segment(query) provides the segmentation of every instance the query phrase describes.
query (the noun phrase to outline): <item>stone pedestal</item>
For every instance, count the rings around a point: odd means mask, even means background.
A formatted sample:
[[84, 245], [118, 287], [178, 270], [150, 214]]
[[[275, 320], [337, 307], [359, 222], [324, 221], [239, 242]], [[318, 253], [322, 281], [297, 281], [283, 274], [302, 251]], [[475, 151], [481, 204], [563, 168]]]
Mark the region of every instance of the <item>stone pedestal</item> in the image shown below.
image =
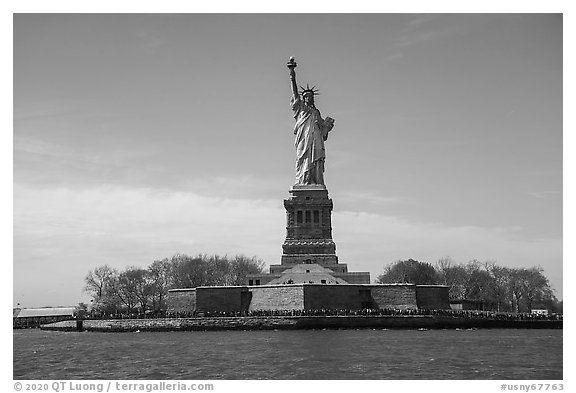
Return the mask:
[[281, 265], [310, 264], [314, 263], [326, 267], [330, 267], [338, 264], [338, 259], [336, 255], [336, 247], [332, 237], [331, 213], [333, 206], [332, 200], [328, 198], [328, 191], [324, 185], [294, 185], [290, 190], [290, 198], [284, 201], [287, 219], [286, 234], [286, 239], [283, 245], [283, 254], [281, 260]]
[[294, 185], [290, 190], [290, 197], [284, 201], [287, 221], [286, 226], [286, 238], [282, 246], [281, 264], [270, 264], [270, 273], [254, 274], [247, 275], [247, 285], [251, 286], [301, 283], [312, 284], [370, 284], [370, 272], [348, 272], [347, 264], [339, 263], [336, 253], [336, 246], [332, 238], [332, 229], [331, 216], [333, 204], [324, 185]]

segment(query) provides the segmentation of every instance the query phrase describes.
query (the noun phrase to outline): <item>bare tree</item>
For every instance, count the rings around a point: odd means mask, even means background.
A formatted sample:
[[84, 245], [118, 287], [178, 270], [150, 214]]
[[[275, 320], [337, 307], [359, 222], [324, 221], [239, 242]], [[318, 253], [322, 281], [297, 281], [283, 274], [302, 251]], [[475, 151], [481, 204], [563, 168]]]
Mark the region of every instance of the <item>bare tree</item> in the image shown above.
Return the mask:
[[170, 282], [171, 265], [168, 259], [154, 261], [148, 268], [148, 273], [151, 289], [152, 310], [156, 311], [165, 310], [165, 299], [167, 292], [171, 287]]
[[111, 268], [107, 265], [102, 265], [104, 266], [97, 267], [88, 273], [85, 279], [85, 286], [84, 291], [90, 294], [97, 300], [103, 298], [107, 291], [114, 278], [117, 274], [116, 270]]
[[497, 307], [497, 311], [501, 311], [501, 305], [504, 304], [512, 308], [511, 280], [511, 272], [509, 268], [499, 266], [494, 262], [485, 262], [485, 268], [491, 278], [491, 286], [492, 296]]
[[195, 257], [191, 257], [186, 255], [176, 255], [171, 258], [169, 262], [171, 266], [171, 279], [173, 287], [187, 288], [191, 288], [204, 285], [243, 285], [248, 274], [256, 274], [264, 272], [264, 262], [256, 257], [248, 257], [241, 255], [233, 257], [215, 255], [211, 256], [201, 254]]
[[444, 285], [448, 285], [450, 269], [454, 264], [454, 260], [448, 256], [446, 256], [439, 259], [436, 264], [436, 269], [439, 274], [440, 279], [442, 284]]
[[247, 274], [259, 274], [264, 272], [265, 262], [262, 260], [254, 256], [253, 257], [249, 257], [242, 255], [238, 255], [233, 258], [230, 262], [229, 276], [228, 281], [228, 285], [245, 285]]
[[489, 306], [492, 301], [492, 280], [488, 272], [483, 268], [483, 264], [477, 260], [471, 260], [465, 266], [467, 278], [466, 285], [465, 299], [470, 299], [482, 302], [483, 307]]
[[512, 295], [513, 303], [513, 308], [515, 312], [520, 312], [520, 303], [524, 296], [524, 282], [526, 278], [526, 274], [525, 269], [511, 269], [510, 274], [510, 290]]
[[208, 285], [207, 275], [206, 260], [206, 255], [200, 255], [193, 257], [183, 254], [177, 254], [170, 258], [169, 262], [171, 266], [171, 280], [174, 287], [181, 288], [192, 288], [203, 285]]
[[132, 311], [139, 307], [143, 311], [147, 311], [150, 298], [150, 286], [147, 281], [146, 270], [144, 269], [133, 267], [128, 267], [125, 271], [121, 272], [118, 276], [115, 287], [115, 293], [128, 310]]
[[548, 279], [542, 274], [544, 270], [540, 267], [533, 267], [529, 269], [523, 269], [523, 279], [521, 283], [521, 288], [525, 299], [528, 312], [532, 312], [532, 308], [535, 300], [541, 298], [553, 296], [552, 292], [549, 286]]
[[379, 275], [376, 281], [379, 283], [401, 283], [424, 284], [438, 284], [439, 280], [439, 276], [434, 268], [431, 264], [410, 259], [403, 261], [401, 260], [386, 266], [383, 274]]

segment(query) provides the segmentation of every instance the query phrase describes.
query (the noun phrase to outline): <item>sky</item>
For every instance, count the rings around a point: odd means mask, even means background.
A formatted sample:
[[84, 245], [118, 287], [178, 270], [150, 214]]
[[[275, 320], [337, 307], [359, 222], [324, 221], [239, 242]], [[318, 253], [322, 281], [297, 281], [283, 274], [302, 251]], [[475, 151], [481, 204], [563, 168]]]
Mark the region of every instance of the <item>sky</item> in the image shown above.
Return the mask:
[[298, 84], [316, 85], [321, 91], [315, 102], [322, 114], [336, 120], [326, 144], [326, 185], [333, 202], [333, 236], [340, 261], [352, 271], [370, 271], [373, 280], [393, 261], [411, 258], [430, 263], [447, 256], [462, 264], [474, 259], [511, 267], [541, 266], [559, 298], [563, 298], [563, 179], [563, 19], [557, 14], [18, 14], [13, 18], [13, 304], [28, 307], [72, 305], [91, 299], [83, 290], [85, 275], [93, 268], [106, 264], [121, 270], [129, 266], [145, 266], [178, 253], [258, 256], [268, 264], [279, 264], [286, 230], [283, 204], [294, 181], [295, 152], [287, 59], [294, 55]]

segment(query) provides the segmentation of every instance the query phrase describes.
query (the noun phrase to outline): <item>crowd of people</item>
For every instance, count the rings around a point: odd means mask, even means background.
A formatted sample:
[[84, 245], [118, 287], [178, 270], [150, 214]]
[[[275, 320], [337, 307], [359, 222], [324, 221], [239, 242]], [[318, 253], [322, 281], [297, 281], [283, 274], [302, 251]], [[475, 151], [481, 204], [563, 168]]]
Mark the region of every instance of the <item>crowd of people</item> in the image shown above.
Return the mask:
[[133, 319], [156, 318], [182, 318], [205, 317], [252, 317], [315, 316], [435, 316], [486, 319], [509, 320], [562, 320], [562, 314], [546, 314], [498, 312], [494, 311], [462, 310], [411, 309], [410, 309], [385, 308], [381, 309], [364, 309], [360, 310], [342, 309], [322, 309], [304, 310], [300, 309], [290, 310], [251, 310], [242, 312], [238, 311], [207, 311], [199, 312], [195, 311], [181, 312], [160, 311], [152, 313], [119, 312], [111, 314], [100, 313], [86, 315], [84, 319]]

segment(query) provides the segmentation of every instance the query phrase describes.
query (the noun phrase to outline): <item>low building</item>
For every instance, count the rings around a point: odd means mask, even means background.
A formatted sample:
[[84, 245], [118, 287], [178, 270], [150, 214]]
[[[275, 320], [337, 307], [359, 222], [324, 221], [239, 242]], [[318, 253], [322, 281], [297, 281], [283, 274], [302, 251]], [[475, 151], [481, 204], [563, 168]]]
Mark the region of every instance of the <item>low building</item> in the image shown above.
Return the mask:
[[48, 307], [44, 308], [17, 308], [13, 309], [13, 328], [28, 328], [37, 327], [43, 324], [51, 323], [66, 320], [74, 319], [76, 315], [76, 307]]

